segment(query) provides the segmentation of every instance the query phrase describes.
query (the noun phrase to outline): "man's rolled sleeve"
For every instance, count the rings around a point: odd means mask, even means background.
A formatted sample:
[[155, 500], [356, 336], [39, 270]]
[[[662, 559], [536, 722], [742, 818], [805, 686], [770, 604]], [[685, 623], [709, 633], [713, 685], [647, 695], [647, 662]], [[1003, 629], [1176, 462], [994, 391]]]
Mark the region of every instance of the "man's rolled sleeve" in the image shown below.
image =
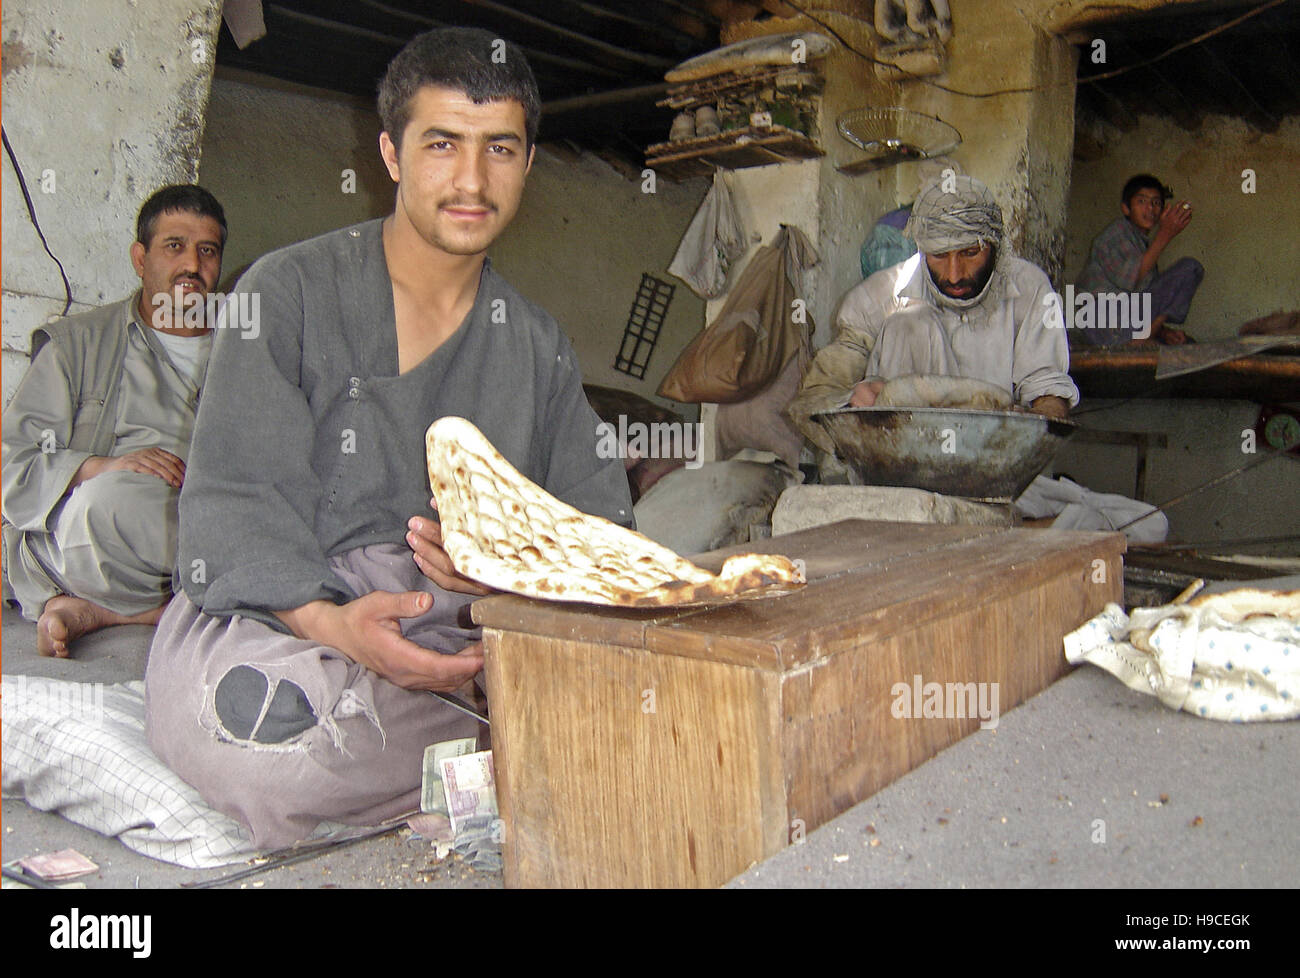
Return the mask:
[[1049, 300], [1052, 296], [1050, 281], [1040, 273], [1041, 282], [1030, 298], [1028, 311], [1018, 326], [1013, 348], [1013, 381], [1017, 403], [1029, 407], [1038, 397], [1055, 396], [1063, 398], [1072, 407], [1079, 403], [1079, 392], [1069, 373], [1069, 352], [1066, 331], [1052, 325], [1054, 308]]
[[63, 363], [59, 348], [49, 343], [30, 364], [12, 400], [3, 412], [3, 516], [10, 524], [23, 531], [45, 531], [50, 514], [63, 498], [80, 467], [93, 454], [67, 448], [71, 440], [78, 399], [70, 384], [71, 370]]
[[867, 288], [867, 283], [875, 280], [875, 276], [851, 290], [843, 299], [835, 321], [835, 337], [817, 353], [806, 370], [798, 393], [784, 412], [801, 434], [824, 451], [834, 454], [835, 446], [822, 426], [811, 419], [812, 415], [846, 406], [857, 383], [865, 379], [871, 352], [877, 342], [886, 314]]

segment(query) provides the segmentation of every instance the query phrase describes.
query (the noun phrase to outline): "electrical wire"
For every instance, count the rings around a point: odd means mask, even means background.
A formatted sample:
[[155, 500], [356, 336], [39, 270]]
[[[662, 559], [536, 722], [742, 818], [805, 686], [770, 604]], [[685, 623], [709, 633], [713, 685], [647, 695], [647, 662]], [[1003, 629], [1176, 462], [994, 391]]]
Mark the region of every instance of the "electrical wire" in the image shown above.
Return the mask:
[[1230, 29], [1288, 0], [1271, 0], [1242, 15], [1184, 42], [1178, 43], [1152, 58], [1144, 61], [1122, 67], [1113, 71], [1078, 79], [1080, 84], [1088, 84], [1110, 79], [1139, 68], [1146, 67], [1170, 56], [1178, 51], [1192, 46]]
[[65, 289], [66, 302], [60, 315], [66, 316], [73, 301], [70, 283], [63, 265], [51, 250], [36, 215], [33, 202], [30, 195], [22, 169], [17, 160], [5, 130], [0, 125], [0, 138], [14, 168], [30, 219], [40, 239], [45, 251], [58, 267]]
[[877, 59], [857, 49], [826, 22], [791, 0], [782, 0], [785, 4], [827, 31], [849, 51], [871, 64], [897, 71], [909, 81], [917, 81], [954, 95], [977, 99], [990, 98], [1008, 94], [1026, 94], [1079, 84], [1090, 84], [1114, 78], [1140, 68], [1148, 66], [1186, 48], [1207, 40], [1289, 0], [1270, 0], [1242, 15], [1186, 41], [1174, 45], [1151, 59], [1122, 67], [1107, 73], [1074, 79], [1054, 85], [1049, 85], [1004, 89], [987, 92], [969, 92], [947, 86], [906, 70], [897, 65]]

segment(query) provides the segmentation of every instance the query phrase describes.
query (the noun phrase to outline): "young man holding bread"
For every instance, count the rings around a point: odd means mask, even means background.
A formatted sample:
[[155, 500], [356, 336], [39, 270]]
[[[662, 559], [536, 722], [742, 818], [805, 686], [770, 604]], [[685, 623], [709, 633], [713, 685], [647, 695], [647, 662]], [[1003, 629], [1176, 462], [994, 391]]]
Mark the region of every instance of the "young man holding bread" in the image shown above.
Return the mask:
[[468, 602], [485, 590], [456, 573], [441, 546], [425, 468], [424, 431], [438, 416], [467, 417], [527, 477], [579, 509], [631, 526], [632, 508], [621, 461], [597, 457], [598, 419], [585, 400], [575, 354], [553, 318], [515, 292], [491, 267], [484, 252], [514, 217], [531, 164], [541, 108], [534, 78], [521, 52], [485, 30], [441, 29], [415, 37], [393, 61], [380, 88], [381, 154], [397, 189], [393, 214], [267, 254], [241, 279], [237, 290], [261, 293], [262, 327], [256, 339], [221, 330], [210, 367], [213, 391], [200, 409], [181, 509], [178, 595], [160, 622], [146, 676], [149, 739], [160, 756], [219, 809], [243, 821], [260, 847], [279, 847], [307, 837], [322, 820], [368, 825], [417, 809], [423, 749], [431, 743], [475, 734], [476, 722], [422, 691], [456, 691], [481, 671], [483, 653], [466, 617]]

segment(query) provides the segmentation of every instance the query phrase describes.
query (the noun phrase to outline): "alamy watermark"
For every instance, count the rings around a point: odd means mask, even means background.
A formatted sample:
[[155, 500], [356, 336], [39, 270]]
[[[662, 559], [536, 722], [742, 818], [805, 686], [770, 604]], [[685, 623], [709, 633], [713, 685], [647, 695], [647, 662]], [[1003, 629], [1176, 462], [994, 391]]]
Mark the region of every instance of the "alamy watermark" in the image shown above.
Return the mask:
[[154, 308], [151, 319], [152, 326], [157, 330], [178, 329], [225, 328], [240, 330], [248, 340], [260, 336], [260, 292], [244, 292], [229, 294], [214, 292], [203, 295], [196, 292], [183, 292], [178, 300], [174, 295], [160, 292], [154, 295], [151, 303]]
[[891, 686], [891, 694], [894, 698], [891, 708], [891, 715], [898, 719], [932, 718], [937, 719], [968, 718], [979, 717], [981, 729], [996, 729], [999, 721], [999, 683], [952, 683], [924, 682], [921, 675], [915, 674], [910, 685], [901, 681]]
[[85, 683], [65, 681], [23, 675], [5, 676], [4, 697], [15, 706], [22, 704], [23, 708], [35, 713], [50, 714], [84, 721], [94, 724], [102, 722], [104, 714], [104, 684], [99, 682]]
[[88, 949], [114, 949], [129, 950], [134, 958], [148, 958], [151, 953], [151, 931], [152, 917], [148, 914], [82, 914], [78, 907], [72, 907], [69, 913], [51, 916], [49, 945], [53, 949], [83, 950]]
[[597, 456], [603, 459], [683, 459], [687, 469], [696, 469], [702, 465], [700, 454], [701, 427], [698, 423], [678, 422], [629, 422], [626, 415], [619, 415], [617, 425], [604, 421], [597, 425]]
[[1132, 339], [1148, 339], [1152, 330], [1152, 297], [1150, 293], [1077, 292], [1072, 284], [1066, 284], [1064, 298], [1060, 293], [1052, 292], [1042, 298], [1045, 309], [1044, 323], [1047, 328], [1060, 329], [1132, 329]]

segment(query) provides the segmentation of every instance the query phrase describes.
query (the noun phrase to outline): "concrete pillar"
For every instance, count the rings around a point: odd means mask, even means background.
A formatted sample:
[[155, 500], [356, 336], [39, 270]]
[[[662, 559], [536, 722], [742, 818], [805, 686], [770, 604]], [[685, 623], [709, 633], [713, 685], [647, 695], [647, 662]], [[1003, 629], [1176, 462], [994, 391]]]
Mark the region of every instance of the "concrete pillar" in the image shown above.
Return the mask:
[[[152, 0], [89, 4], [81, 0], [18, 0], [4, 4], [3, 77], [4, 128], [23, 171], [45, 238], [68, 272], [75, 313], [127, 296], [138, 284], [128, 254], [139, 204], [160, 185], [195, 181], [222, 6], [221, 0]], [[13, 167], [6, 158], [3, 164], [3, 397], [6, 404], [26, 367], [30, 330], [61, 312], [66, 298], [58, 268], [45, 252], [28, 215]]]

